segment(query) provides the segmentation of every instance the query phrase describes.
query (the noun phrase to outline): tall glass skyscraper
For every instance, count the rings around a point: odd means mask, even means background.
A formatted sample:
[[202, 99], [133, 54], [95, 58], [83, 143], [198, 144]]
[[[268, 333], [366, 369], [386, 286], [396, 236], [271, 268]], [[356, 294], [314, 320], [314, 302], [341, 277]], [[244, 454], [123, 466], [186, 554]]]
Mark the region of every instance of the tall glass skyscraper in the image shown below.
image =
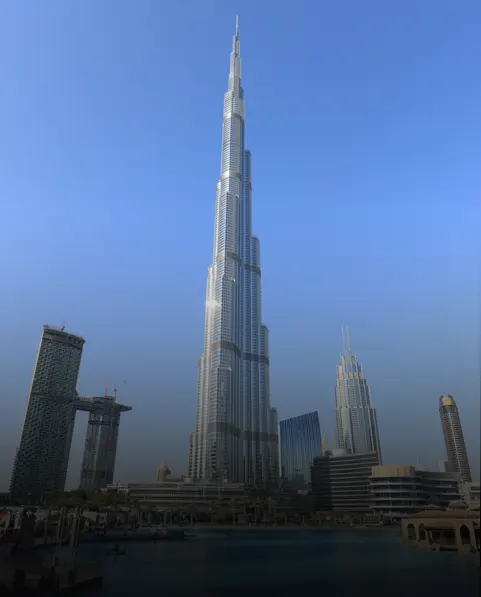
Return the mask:
[[287, 478], [290, 481], [300, 480], [304, 483], [310, 483], [311, 477], [311, 469], [314, 458], [320, 456], [322, 452], [322, 442], [318, 411], [284, 420], [280, 422], [280, 437], [282, 472], [282, 476]]
[[198, 365], [196, 428], [191, 437], [189, 475], [195, 479], [227, 480], [261, 486], [276, 482], [278, 475], [278, 428], [277, 413], [270, 405], [268, 330], [261, 320], [261, 286], [260, 247], [258, 238], [252, 234], [251, 217], [251, 153], [244, 148], [244, 94], [241, 82], [241, 65], [239, 31], [237, 21], [230, 59], [228, 89], [224, 96], [220, 177], [217, 183], [213, 252], [213, 262], [208, 271], [207, 280], [204, 349]]
[[457, 405], [451, 395], [445, 394], [440, 397], [439, 406], [439, 410], [448, 459], [448, 465], [450, 472], [459, 473], [463, 482], [471, 482], [471, 475], [466, 447]]
[[16, 497], [38, 498], [47, 491], [64, 489], [75, 417], [75, 408], [76, 388], [84, 342], [84, 338], [48, 325], [44, 326], [36, 361], [21, 437], [15, 460], [10, 489], [11, 494]]
[[335, 390], [336, 412], [337, 443], [339, 448], [346, 449], [348, 453], [364, 453], [377, 452], [380, 465], [382, 461], [376, 412], [372, 402], [369, 387], [364, 376], [362, 369], [350, 347], [348, 333], [343, 334], [344, 351], [341, 355], [340, 363], [337, 367], [337, 381]]

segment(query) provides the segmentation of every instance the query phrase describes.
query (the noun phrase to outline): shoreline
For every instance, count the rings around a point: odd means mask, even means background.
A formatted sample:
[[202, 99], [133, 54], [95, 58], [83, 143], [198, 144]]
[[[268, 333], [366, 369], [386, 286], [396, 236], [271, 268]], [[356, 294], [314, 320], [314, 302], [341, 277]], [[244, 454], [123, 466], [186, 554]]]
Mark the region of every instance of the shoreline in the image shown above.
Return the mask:
[[[157, 534], [152, 530], [131, 531], [126, 534], [122, 531], [115, 531], [102, 535], [80, 536], [79, 545], [97, 543], [113, 543], [152, 541], [173, 541], [186, 540], [204, 534], [245, 535], [262, 535], [287, 534], [291, 533], [300, 534], [347, 532], [376, 532], [396, 534], [400, 534], [400, 528], [396, 526], [368, 527], [353, 527], [341, 525], [337, 526], [311, 527], [281, 526], [268, 526], [262, 527], [238, 525], [196, 525], [183, 527], [164, 527], [158, 530]], [[56, 540], [45, 543], [41, 540], [33, 546], [34, 550], [40, 549], [55, 548]], [[58, 544], [66, 547], [70, 541], [64, 540]], [[166, 535], [161, 535], [162, 531], [166, 532]]]
[[368, 527], [356, 526], [352, 527], [343, 525], [335, 526], [300, 527], [294, 526], [265, 526], [265, 527], [237, 525], [198, 525], [185, 527], [185, 532], [199, 532], [222, 533], [255, 534], [294, 533], [307, 533], [340, 532], [364, 531], [399, 532], [400, 528], [396, 526], [390, 526]]

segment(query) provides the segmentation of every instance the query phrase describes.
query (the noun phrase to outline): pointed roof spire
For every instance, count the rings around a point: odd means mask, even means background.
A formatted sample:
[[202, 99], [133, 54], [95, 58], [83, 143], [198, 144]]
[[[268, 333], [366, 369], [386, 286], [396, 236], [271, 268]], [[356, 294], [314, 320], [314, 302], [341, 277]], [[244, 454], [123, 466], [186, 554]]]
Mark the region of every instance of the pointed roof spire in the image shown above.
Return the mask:
[[235, 34], [237, 38], [239, 34], [239, 18], [237, 14], [236, 19], [236, 32]]

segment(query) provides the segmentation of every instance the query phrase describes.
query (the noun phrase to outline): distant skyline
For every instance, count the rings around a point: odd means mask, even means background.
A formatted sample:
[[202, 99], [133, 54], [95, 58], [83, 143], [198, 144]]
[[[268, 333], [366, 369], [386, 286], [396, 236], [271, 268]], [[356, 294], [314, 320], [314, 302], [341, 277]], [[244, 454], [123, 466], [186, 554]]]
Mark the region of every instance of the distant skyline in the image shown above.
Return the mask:
[[[0, 488], [7, 491], [42, 325], [66, 323], [68, 330], [85, 338], [78, 391], [83, 395], [102, 395], [106, 386], [119, 385], [118, 400], [134, 407], [120, 427], [116, 478], [126, 481], [154, 480], [158, 463], [165, 457], [174, 473], [187, 472], [189, 435], [195, 425], [196, 363], [202, 348], [206, 265], [210, 263], [213, 216], [212, 183], [218, 175], [219, 122], [234, 18], [240, 16], [249, 125], [247, 143], [253, 153], [254, 233], [263, 238], [262, 302], [270, 328], [271, 398], [282, 419], [317, 410], [330, 448], [336, 444], [333, 394], [341, 325], [346, 324], [374, 395], [385, 464], [420, 464], [433, 470], [446, 455], [438, 411], [439, 395], [450, 393], [458, 405], [473, 477], [479, 479], [480, 430], [479, 344], [481, 180], [480, 120], [481, 84], [476, 77], [481, 7], [477, 1], [408, 1], [395, 6], [384, 1], [327, 3], [305, 0], [301, 10], [280, 2], [226, 1], [164, 3], [84, 0], [79, 6], [52, 0], [44, 3], [4, 3], [0, 8], [0, 50], [4, 58], [0, 104], [0, 286]], [[67, 485], [78, 485], [87, 418], [77, 415]]]

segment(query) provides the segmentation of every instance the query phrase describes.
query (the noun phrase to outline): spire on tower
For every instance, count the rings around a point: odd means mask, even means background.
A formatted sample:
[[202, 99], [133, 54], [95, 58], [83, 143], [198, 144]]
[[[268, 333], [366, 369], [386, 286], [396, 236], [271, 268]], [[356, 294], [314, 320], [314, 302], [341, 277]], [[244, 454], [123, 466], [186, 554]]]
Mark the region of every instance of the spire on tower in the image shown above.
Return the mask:
[[[229, 89], [232, 90], [237, 87], [238, 88], [240, 87], [241, 71], [240, 47], [239, 30], [239, 19], [236, 15], [236, 23], [235, 34], [232, 41], [232, 51], [230, 57], [230, 72], [229, 76], [231, 80]], [[234, 80], [237, 80], [237, 84], [234, 83]]]
[[343, 347], [344, 352], [349, 352], [351, 351], [349, 334], [348, 326], [341, 326], [342, 341]]
[[235, 34], [233, 37], [233, 48], [232, 50], [234, 54], [238, 55], [240, 54], [240, 50], [239, 29], [239, 18], [237, 15], [236, 17]]

